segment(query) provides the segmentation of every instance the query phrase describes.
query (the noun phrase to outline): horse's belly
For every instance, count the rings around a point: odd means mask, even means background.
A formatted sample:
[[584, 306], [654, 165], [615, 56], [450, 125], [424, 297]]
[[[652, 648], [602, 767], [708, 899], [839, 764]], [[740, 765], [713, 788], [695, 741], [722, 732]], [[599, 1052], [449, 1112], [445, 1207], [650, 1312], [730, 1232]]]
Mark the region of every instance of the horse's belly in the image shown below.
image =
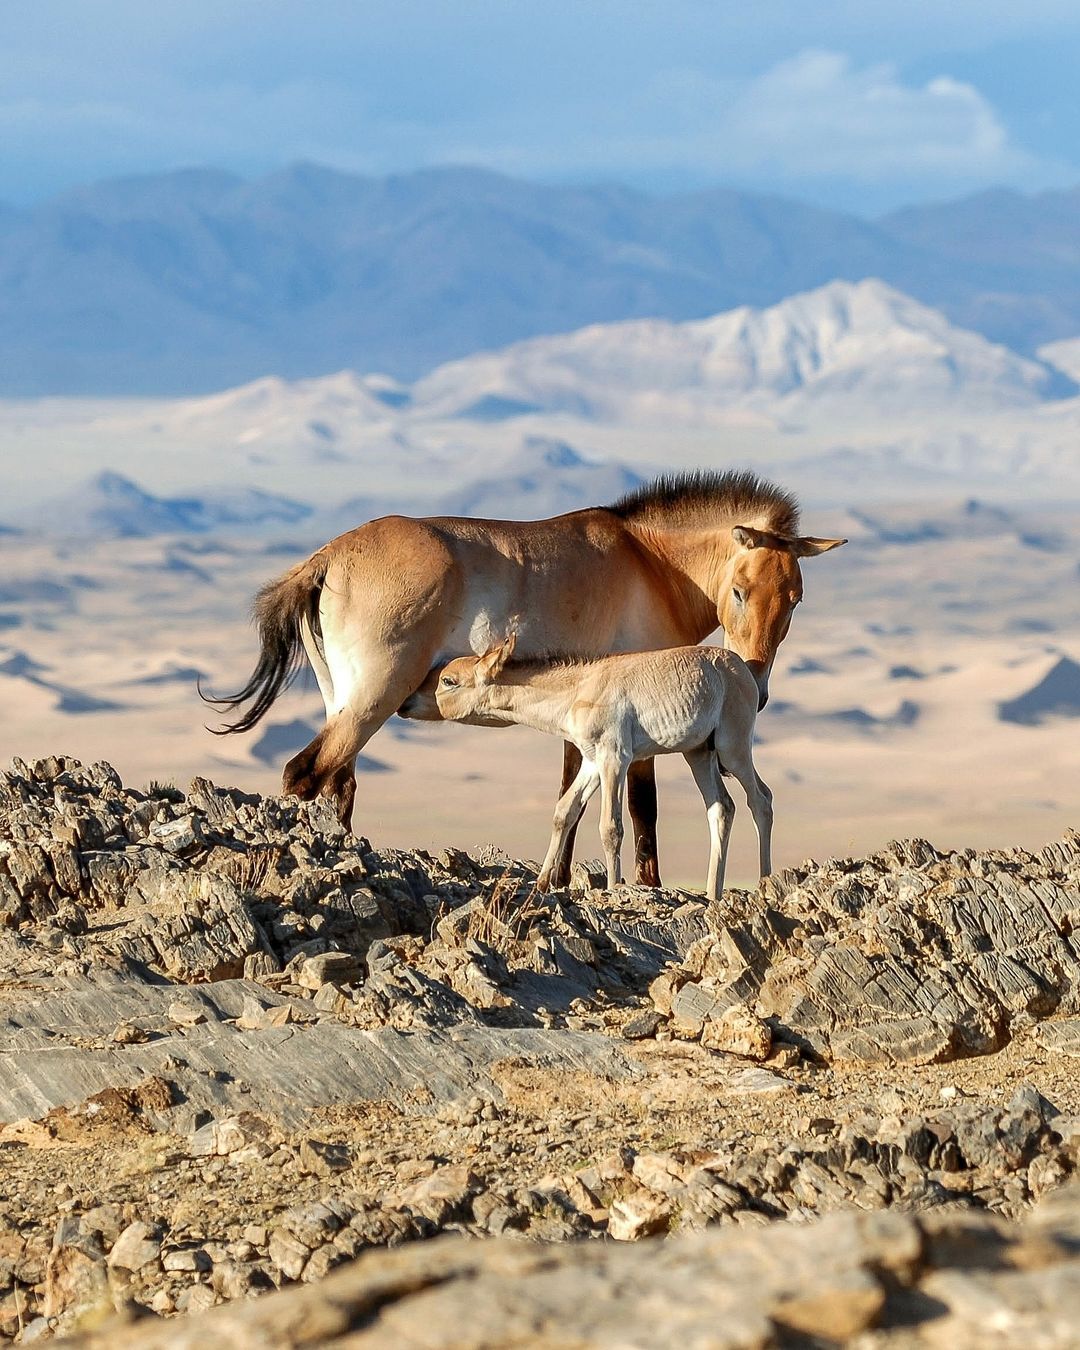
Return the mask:
[[684, 753], [698, 748], [707, 742], [715, 730], [715, 717], [702, 713], [690, 712], [677, 706], [650, 712], [648, 716], [640, 719], [634, 735], [634, 758], [645, 758], [668, 753]]

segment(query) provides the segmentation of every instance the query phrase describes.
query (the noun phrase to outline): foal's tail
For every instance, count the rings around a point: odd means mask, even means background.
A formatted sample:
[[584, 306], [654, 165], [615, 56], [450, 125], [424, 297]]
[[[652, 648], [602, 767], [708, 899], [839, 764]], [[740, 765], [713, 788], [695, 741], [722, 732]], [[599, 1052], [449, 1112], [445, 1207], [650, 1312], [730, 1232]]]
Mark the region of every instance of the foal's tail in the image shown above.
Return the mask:
[[235, 710], [250, 701], [251, 705], [236, 721], [214, 730], [214, 734], [222, 735], [248, 731], [258, 723], [280, 695], [295, 679], [302, 668], [305, 652], [302, 636], [302, 622], [306, 620], [313, 634], [319, 635], [319, 599], [329, 562], [324, 550], [320, 550], [259, 591], [253, 605], [253, 617], [258, 629], [261, 651], [256, 667], [246, 684], [233, 696], [216, 698], [206, 695], [199, 689], [200, 697], [221, 709]]

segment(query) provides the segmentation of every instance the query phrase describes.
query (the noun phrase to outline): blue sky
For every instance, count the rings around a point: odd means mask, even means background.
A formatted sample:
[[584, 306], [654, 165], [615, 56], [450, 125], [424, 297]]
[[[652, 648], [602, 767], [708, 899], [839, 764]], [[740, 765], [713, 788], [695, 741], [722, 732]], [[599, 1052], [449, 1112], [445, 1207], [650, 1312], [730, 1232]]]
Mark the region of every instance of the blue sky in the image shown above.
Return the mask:
[[0, 200], [25, 204], [99, 177], [204, 164], [256, 175], [302, 158], [372, 175], [448, 163], [479, 164], [522, 176], [559, 181], [615, 180], [658, 191], [725, 184], [792, 195], [870, 215], [910, 201], [953, 197], [996, 184], [1035, 189], [1080, 183], [1080, 7], [1074, 0], [980, 1], [753, 0], [386, 0], [191, 0], [168, 5], [145, 0], [4, 0], [0, 8]]

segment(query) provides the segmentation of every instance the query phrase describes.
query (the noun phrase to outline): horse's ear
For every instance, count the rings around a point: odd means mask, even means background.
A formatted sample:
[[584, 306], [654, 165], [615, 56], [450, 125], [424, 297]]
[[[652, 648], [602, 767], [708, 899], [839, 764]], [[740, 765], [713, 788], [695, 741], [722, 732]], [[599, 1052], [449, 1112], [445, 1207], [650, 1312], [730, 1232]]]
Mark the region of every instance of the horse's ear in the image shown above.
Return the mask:
[[763, 537], [761, 532], [752, 528], [739, 525], [732, 528], [732, 537], [737, 544], [748, 549], [753, 549], [761, 546]]
[[830, 539], [811, 537], [802, 537], [795, 541], [794, 550], [797, 556], [802, 557], [816, 556], [846, 544], [849, 540], [842, 538], [834, 538]]
[[476, 668], [478, 684], [488, 684], [497, 678], [512, 655], [516, 644], [516, 632], [511, 632], [502, 642], [489, 648], [479, 660]]

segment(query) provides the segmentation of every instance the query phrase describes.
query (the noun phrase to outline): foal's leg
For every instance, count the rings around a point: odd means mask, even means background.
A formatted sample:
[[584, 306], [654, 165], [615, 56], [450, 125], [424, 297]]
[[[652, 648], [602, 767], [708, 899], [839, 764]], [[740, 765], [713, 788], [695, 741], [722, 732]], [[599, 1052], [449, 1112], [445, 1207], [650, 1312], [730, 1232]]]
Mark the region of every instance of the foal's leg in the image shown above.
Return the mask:
[[650, 759], [633, 763], [628, 771], [627, 788], [628, 807], [634, 831], [636, 876], [636, 884], [657, 887], [661, 885], [658, 863], [657, 836], [657, 797], [654, 760]]
[[730, 833], [735, 812], [735, 804], [724, 783], [717, 754], [709, 748], [702, 747], [683, 755], [690, 767], [705, 804], [710, 835], [710, 853], [706, 892], [708, 901], [718, 900], [722, 894], [727, 861]]
[[771, 874], [771, 840], [773, 821], [773, 794], [757, 773], [749, 755], [725, 758], [726, 765], [742, 786], [746, 794], [748, 804], [753, 815], [759, 841], [759, 872], [762, 877]]
[[[631, 765], [627, 781], [627, 792], [629, 812], [634, 826], [636, 877], [637, 884], [657, 887], [661, 885], [658, 863], [656, 824], [657, 820], [657, 800], [654, 765], [652, 759]], [[551, 887], [560, 889], [568, 884], [578, 825], [570, 827], [565, 848], [551, 875]], [[564, 742], [563, 773], [560, 794], [566, 794], [581, 767], [581, 753], [569, 742]]]
[[558, 885], [552, 878], [558, 875], [568, 852], [569, 844], [586, 805], [600, 783], [600, 778], [594, 764], [583, 760], [576, 778], [557, 804], [553, 820], [553, 828], [550, 842], [537, 882], [538, 889], [545, 891]]
[[[566, 839], [558, 860], [552, 870], [548, 885], [553, 889], [562, 889], [569, 885], [571, 864], [578, 825], [578, 820], [567, 829]], [[582, 768], [582, 757], [576, 746], [567, 741], [563, 746], [563, 766], [560, 790], [560, 803], [576, 780]]]
[[607, 867], [607, 887], [612, 888], [622, 882], [621, 857], [621, 848], [623, 840], [623, 797], [628, 765], [613, 755], [606, 755], [599, 764], [601, 793], [601, 818], [600, 829]]
[[759, 871], [761, 878], [770, 875], [772, 871], [771, 854], [771, 840], [774, 816], [772, 791], [754, 771], [761, 813], [761, 822], [758, 826], [759, 844]]

